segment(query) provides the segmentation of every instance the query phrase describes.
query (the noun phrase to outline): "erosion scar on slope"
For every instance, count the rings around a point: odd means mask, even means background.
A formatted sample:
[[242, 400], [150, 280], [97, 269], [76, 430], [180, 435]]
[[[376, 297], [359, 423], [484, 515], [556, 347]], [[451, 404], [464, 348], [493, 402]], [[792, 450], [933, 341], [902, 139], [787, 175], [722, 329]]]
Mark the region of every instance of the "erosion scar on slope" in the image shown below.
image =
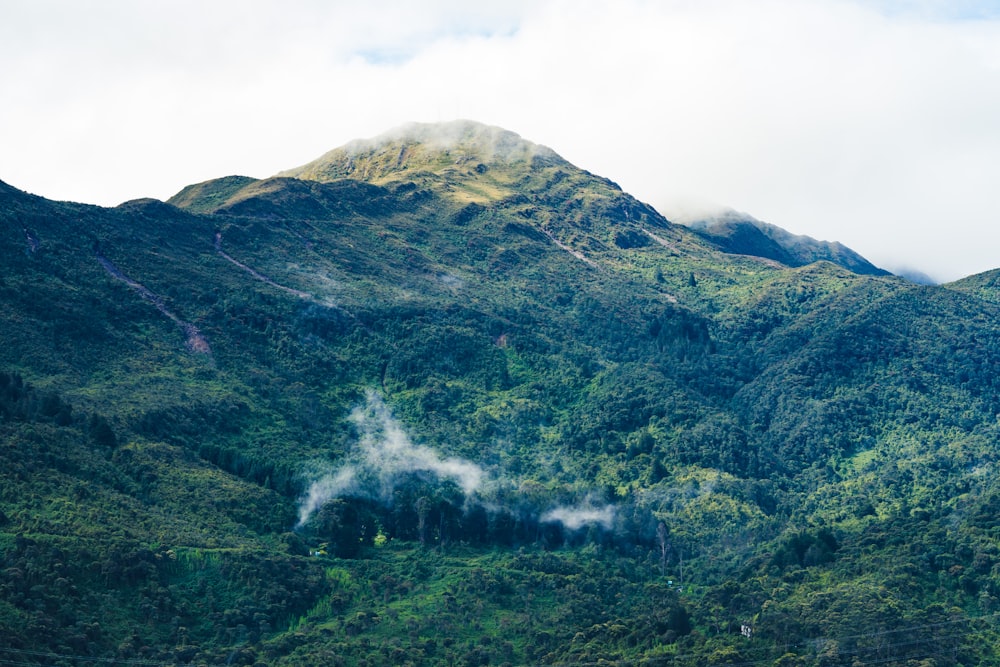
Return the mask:
[[196, 326], [183, 320], [168, 309], [161, 297], [126, 275], [98, 250], [95, 254], [98, 261], [111, 276], [123, 282], [145, 299], [150, 302], [163, 314], [180, 327], [185, 336], [187, 346], [191, 351], [204, 354], [210, 354], [211, 350], [207, 341]]
[[675, 244], [655, 234], [647, 229], [643, 228], [640, 230], [645, 233], [660, 245], [669, 249], [676, 251], [677, 249]]

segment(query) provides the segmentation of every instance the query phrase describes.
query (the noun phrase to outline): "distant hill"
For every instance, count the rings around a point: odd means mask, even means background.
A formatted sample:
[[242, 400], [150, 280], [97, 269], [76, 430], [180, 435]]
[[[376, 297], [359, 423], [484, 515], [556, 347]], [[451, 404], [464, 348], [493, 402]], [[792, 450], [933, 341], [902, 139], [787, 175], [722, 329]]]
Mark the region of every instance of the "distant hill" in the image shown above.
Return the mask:
[[188, 186], [168, 201], [136, 200], [111, 209], [49, 200], [0, 184], [0, 661], [21, 664], [382, 664], [967, 665], [1000, 663], [1000, 548], [1000, 421], [1000, 303], [996, 271], [933, 287], [886, 274], [839, 244], [813, 241], [742, 216], [687, 227], [673, 223], [608, 180], [571, 165], [553, 151], [499, 128], [460, 122], [411, 125], [331, 151], [312, 163], [271, 177], [228, 176]]
[[880, 269], [852, 250], [837, 242], [819, 241], [807, 236], [793, 234], [777, 226], [760, 221], [750, 216], [734, 211], [728, 211], [708, 219], [696, 220], [686, 224], [701, 236], [725, 252], [763, 257], [793, 267], [803, 266], [818, 261], [830, 261], [856, 273], [867, 275], [889, 275], [888, 271]]

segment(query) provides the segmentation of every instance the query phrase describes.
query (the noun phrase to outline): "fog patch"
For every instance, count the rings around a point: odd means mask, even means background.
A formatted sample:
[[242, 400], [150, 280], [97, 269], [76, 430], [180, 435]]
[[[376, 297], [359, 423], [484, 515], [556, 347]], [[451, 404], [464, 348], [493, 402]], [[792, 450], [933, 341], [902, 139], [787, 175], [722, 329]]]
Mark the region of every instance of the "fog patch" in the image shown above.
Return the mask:
[[616, 512], [615, 506], [610, 504], [598, 507], [588, 500], [577, 506], [559, 506], [542, 514], [539, 520], [543, 523], [559, 523], [569, 530], [574, 531], [589, 525], [597, 525], [607, 530], [612, 530]]
[[392, 129], [372, 139], [352, 141], [343, 147], [348, 155], [377, 150], [389, 143], [422, 144], [434, 150], [449, 151], [458, 162], [475, 157], [488, 162], [497, 161], [508, 162], [529, 161], [536, 157], [555, 162], [564, 161], [552, 149], [526, 140], [514, 132], [498, 127], [467, 120], [457, 120], [443, 123], [409, 123]]
[[331, 499], [348, 495], [367, 497], [389, 503], [395, 488], [406, 476], [414, 474], [429, 474], [439, 479], [452, 481], [460, 487], [467, 497], [478, 491], [482, 486], [485, 474], [481, 466], [460, 457], [443, 457], [432, 448], [413, 443], [401, 424], [393, 415], [377, 392], [369, 390], [366, 395], [366, 402], [352, 411], [350, 419], [358, 431], [359, 439], [344, 465], [312, 482], [300, 502], [298, 527], [303, 526], [316, 510]]
[[438, 278], [443, 285], [455, 289], [462, 289], [465, 285], [465, 281], [453, 274], [441, 274]]
[[295, 528], [303, 526], [311, 516], [315, 512], [331, 499], [352, 493], [357, 489], [357, 476], [354, 466], [346, 465], [333, 473], [327, 474], [312, 483], [309, 489], [300, 501], [299, 512], [299, 520]]

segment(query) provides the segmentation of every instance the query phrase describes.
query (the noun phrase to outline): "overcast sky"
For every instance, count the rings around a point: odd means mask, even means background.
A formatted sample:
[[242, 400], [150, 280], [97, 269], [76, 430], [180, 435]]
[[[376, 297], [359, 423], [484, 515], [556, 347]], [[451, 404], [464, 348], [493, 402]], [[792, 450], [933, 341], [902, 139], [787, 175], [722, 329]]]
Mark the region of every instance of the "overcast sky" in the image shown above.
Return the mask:
[[1000, 266], [1000, 1], [925, 0], [669, 0], [449, 2], [279, 0], [0, 0], [0, 180], [44, 197], [107, 205], [145, 196], [166, 199], [187, 184], [231, 174], [265, 177], [308, 161], [352, 139], [373, 136], [405, 122], [468, 118], [503, 127], [552, 148], [576, 165], [609, 178], [674, 219], [724, 205], [797, 233], [842, 242], [886, 269], [916, 268], [945, 281]]

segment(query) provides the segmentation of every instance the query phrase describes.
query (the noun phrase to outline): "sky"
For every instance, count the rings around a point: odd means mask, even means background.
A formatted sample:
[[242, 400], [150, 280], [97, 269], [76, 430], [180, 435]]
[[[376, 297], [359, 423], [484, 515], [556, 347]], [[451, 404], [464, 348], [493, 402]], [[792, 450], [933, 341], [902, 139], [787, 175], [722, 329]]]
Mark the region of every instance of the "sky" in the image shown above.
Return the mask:
[[0, 181], [44, 197], [110, 206], [139, 197], [168, 198], [186, 185], [231, 174], [266, 177], [304, 163], [353, 139], [371, 137], [405, 123], [471, 119], [505, 128], [552, 149], [578, 166], [615, 181], [630, 193], [679, 222], [730, 207], [798, 234], [842, 242], [885, 269], [921, 271], [942, 282], [1000, 266], [1000, 0], [613, 0], [394, 1], [384, 0], [0, 0]]

